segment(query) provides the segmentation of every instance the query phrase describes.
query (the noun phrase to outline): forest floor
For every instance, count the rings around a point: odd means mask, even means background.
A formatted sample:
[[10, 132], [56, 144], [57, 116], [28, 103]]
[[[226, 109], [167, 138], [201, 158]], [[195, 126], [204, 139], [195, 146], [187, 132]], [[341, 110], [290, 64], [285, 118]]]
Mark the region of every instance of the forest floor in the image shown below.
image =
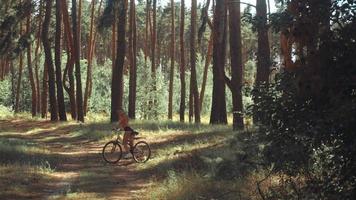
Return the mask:
[[192, 168], [199, 168], [201, 164], [200, 156], [207, 152], [214, 153], [218, 149], [224, 149], [224, 142], [231, 132], [227, 126], [212, 127], [208, 125], [193, 125], [170, 122], [157, 123], [137, 121], [132, 123], [132, 127], [138, 130], [152, 148], [152, 158], [146, 164], [137, 164], [131, 159], [121, 161], [114, 165], [106, 164], [101, 157], [101, 151], [104, 144], [116, 135], [110, 131], [114, 125], [104, 121], [79, 124], [75, 122], [53, 123], [42, 120], [35, 120], [24, 118], [13, 118], [0, 121], [0, 199], [156, 199], [151, 193], [157, 185], [173, 170]]

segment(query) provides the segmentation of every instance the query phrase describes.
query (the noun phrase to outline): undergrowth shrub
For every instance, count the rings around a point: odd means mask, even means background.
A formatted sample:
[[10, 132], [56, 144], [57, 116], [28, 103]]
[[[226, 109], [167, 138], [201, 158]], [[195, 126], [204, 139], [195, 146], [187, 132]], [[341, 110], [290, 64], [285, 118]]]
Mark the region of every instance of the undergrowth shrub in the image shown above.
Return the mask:
[[266, 86], [265, 85], [255, 89], [254, 94], [255, 104], [250, 107], [249, 114], [253, 115], [258, 121], [256, 131], [239, 135], [236, 140], [246, 154], [246, 159], [254, 161], [257, 169], [264, 170], [269, 167], [271, 173], [267, 173], [266, 176], [281, 174], [286, 177], [276, 185], [267, 189], [264, 195], [268, 199], [351, 199], [355, 196], [356, 176], [356, 166], [354, 162], [356, 150], [354, 133], [356, 121], [356, 104], [354, 94], [349, 93], [343, 96], [335, 97], [326, 103], [321, 104], [319, 100], [301, 98], [298, 94], [296, 74], [286, 73], [277, 77], [277, 81]]

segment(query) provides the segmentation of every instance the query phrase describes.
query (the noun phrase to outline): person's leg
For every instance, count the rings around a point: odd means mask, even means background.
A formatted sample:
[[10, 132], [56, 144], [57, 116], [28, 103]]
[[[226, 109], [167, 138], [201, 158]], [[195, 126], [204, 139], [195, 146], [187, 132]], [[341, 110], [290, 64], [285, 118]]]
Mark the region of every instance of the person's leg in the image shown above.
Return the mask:
[[128, 143], [131, 149], [132, 147], [133, 149], [134, 141], [134, 137], [136, 137], [132, 134], [129, 134], [128, 139]]
[[123, 139], [124, 152], [125, 150], [126, 154], [129, 150], [129, 146], [128, 146], [130, 138], [130, 135], [132, 134], [125, 132]]

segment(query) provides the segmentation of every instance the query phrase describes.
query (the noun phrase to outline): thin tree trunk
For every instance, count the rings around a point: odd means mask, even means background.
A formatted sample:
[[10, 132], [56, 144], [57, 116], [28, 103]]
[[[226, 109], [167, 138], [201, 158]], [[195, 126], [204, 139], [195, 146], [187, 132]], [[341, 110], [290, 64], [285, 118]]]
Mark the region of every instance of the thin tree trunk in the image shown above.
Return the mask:
[[56, 96], [55, 77], [53, 63], [51, 51], [51, 47], [50, 42], [48, 37], [50, 21], [51, 20], [52, 0], [48, 0], [46, 4], [46, 9], [45, 18], [43, 24], [42, 36], [42, 40], [44, 48], [45, 56], [45, 62], [47, 66], [48, 70], [48, 78], [49, 76], [48, 85], [49, 91], [50, 103], [51, 121], [56, 121], [58, 120], [58, 116], [57, 101]]
[[136, 29], [136, 14], [135, 1], [131, 0], [130, 11], [130, 18], [129, 43], [130, 57], [129, 55], [130, 61], [130, 67], [129, 88], [129, 98], [128, 115], [131, 119], [135, 119], [136, 101], [136, 83], [137, 69], [136, 63], [137, 59], [136, 58], [137, 54], [136, 49], [137, 36]]
[[[151, 67], [153, 83], [153, 91], [150, 92], [156, 92], [157, 88], [156, 81], [156, 47], [157, 41], [156, 43], [157, 37], [157, 21], [156, 17], [157, 13], [157, 0], [153, 0], [152, 16], [152, 20], [151, 33]], [[151, 110], [153, 107], [153, 114], [154, 118], [157, 118], [157, 101], [155, 96], [154, 96], [149, 103], [150, 103]]]
[[[66, 40], [67, 48], [67, 61], [63, 76], [63, 84], [64, 88], [68, 94], [70, 103], [71, 115], [72, 119], [75, 120], [77, 119], [77, 106], [75, 94], [75, 82], [73, 73], [74, 69], [74, 50], [73, 37], [72, 30], [70, 26], [68, 11], [68, 9], [66, 1], [63, 1], [62, 8], [63, 19], [64, 25], [64, 31]], [[69, 86], [66, 86], [66, 78], [68, 75]]]
[[4, 73], [5, 69], [5, 64], [1, 57], [0, 58], [0, 80], [3, 80], [4, 78], [4, 77], [5, 71]]
[[42, 22], [43, 4], [43, 0], [41, 0], [40, 3], [39, 7], [38, 22], [37, 40], [36, 44], [35, 53], [35, 77], [36, 81], [37, 101], [37, 113], [41, 113], [41, 92], [40, 87], [39, 68], [39, 62], [40, 58], [39, 53], [41, 37]]
[[191, 81], [194, 105], [194, 111], [195, 123], [200, 123], [200, 107], [199, 94], [197, 85], [196, 68], [196, 36], [197, 32], [196, 28], [197, 18], [197, 2], [196, 0], [192, 0], [191, 17], [191, 39], [190, 37], [191, 59], [190, 61], [191, 65]]
[[227, 122], [226, 106], [225, 87], [225, 74], [224, 70], [226, 55], [226, 2], [223, 0], [219, 1], [216, 1], [213, 24], [213, 57], [213, 82], [212, 101], [212, 105], [210, 121], [211, 124], [226, 124]]
[[80, 29], [80, 27], [78, 31], [77, 10], [76, 0], [72, 0], [72, 10], [73, 30], [73, 34], [74, 52], [75, 66], [76, 86], [76, 90], [77, 110], [77, 120], [83, 122], [84, 122], [83, 102], [82, 87], [81, 81], [80, 62], [80, 36], [79, 38]]
[[19, 68], [18, 79], [16, 92], [15, 109], [15, 113], [18, 113], [19, 111], [20, 92], [21, 88], [22, 73], [23, 69], [23, 55], [24, 54], [20, 53], [19, 62]]
[[175, 9], [174, 0], [171, 0], [171, 10], [172, 8], [171, 15], [172, 15], [171, 18], [171, 66], [170, 73], [169, 92], [168, 113], [168, 119], [172, 120], [173, 110], [173, 95], [174, 69], [175, 51]]
[[97, 1], [93, 0], [92, 0], [91, 11], [90, 29], [89, 32], [88, 50], [87, 61], [88, 59], [87, 72], [86, 86], [84, 96], [84, 103], [83, 107], [84, 111], [84, 115], [86, 115], [88, 110], [88, 108], [89, 94], [92, 80], [92, 57], [91, 57], [93, 49], [94, 49], [93, 37], [94, 33], [93, 34], [94, 28], [94, 21], [95, 3]]
[[[19, 68], [18, 79], [16, 92], [15, 109], [15, 113], [18, 113], [19, 111], [20, 92], [21, 88], [22, 75], [23, 67], [23, 54], [21, 51], [19, 58]], [[20, 23], [20, 35], [22, 35], [22, 23]]]
[[145, 50], [144, 48], [145, 56], [145, 64], [147, 64], [147, 58], [149, 54], [149, 34], [150, 18], [150, 1], [148, 0], [146, 0], [146, 10], [145, 27]]
[[[27, 61], [28, 65], [29, 77], [31, 88], [31, 95], [32, 97], [31, 106], [32, 104], [31, 109], [32, 117], [36, 116], [37, 110], [37, 99], [36, 101], [37, 95], [36, 86], [33, 74], [32, 66], [31, 53], [31, 45], [29, 45], [27, 49]], [[31, 29], [31, 15], [29, 15], [27, 19], [27, 33], [30, 33]]]
[[185, 57], [184, 36], [185, 16], [185, 1], [183, 0], [181, 0], [181, 14], [180, 33], [180, 62], [180, 75], [181, 89], [180, 108], [180, 121], [183, 122], [185, 121], [185, 100], [186, 92], [185, 73]]
[[153, 23], [152, 28], [152, 34], [151, 41], [152, 39], [151, 50], [151, 65], [152, 65], [151, 69], [154, 77], [155, 77], [156, 69], [155, 61], [156, 61], [155, 57], [156, 47], [156, 39], [157, 35], [156, 30], [157, 30], [156, 26], [156, 22], [157, 6], [157, 0], [153, 0], [153, 12], [152, 19]]
[[[206, 85], [207, 81], [208, 69], [211, 62], [213, 51], [213, 34], [212, 32], [209, 40], [208, 49], [206, 57], [205, 65], [204, 67], [203, 78], [201, 90], [200, 95], [200, 108], [202, 108], [203, 103], [205, 94]], [[203, 109], [199, 110], [201, 111]]]
[[111, 106], [111, 121], [115, 123], [118, 119], [117, 111], [122, 110], [123, 85], [123, 73], [125, 54], [126, 43], [125, 38], [126, 33], [125, 35], [127, 5], [126, 0], [120, 0], [119, 3], [118, 19], [117, 28], [117, 54], [115, 66], [113, 69], [112, 75]]
[[58, 107], [59, 117], [60, 121], [67, 121], [67, 119], [64, 100], [63, 87], [62, 81], [61, 66], [61, 36], [62, 30], [61, 32], [62, 21], [61, 6], [62, 0], [56, 0], [56, 23], [55, 44], [55, 63], [56, 71], [55, 69], [56, 77], [57, 95], [58, 103]]
[[78, 2], [77, 19], [77, 23], [78, 39], [78, 47], [80, 48], [79, 51], [79, 56], [78, 54], [79, 60], [83, 57], [82, 53], [83, 51], [81, 49], [81, 27], [82, 23], [81, 25], [82, 18], [81, 20], [82, 16], [82, 0], [77, 0]]
[[258, 42], [257, 57], [257, 68], [256, 81], [256, 85], [258, 85], [262, 83], [268, 83], [269, 81], [270, 65], [271, 64], [270, 57], [270, 52], [268, 35], [267, 18], [267, 9], [266, 0], [257, 0], [256, 3], [256, 15], [260, 21], [257, 27]]
[[15, 99], [16, 95], [15, 90], [15, 70], [13, 65], [13, 61], [11, 61], [10, 65], [11, 81], [11, 89], [12, 93], [11, 91], [12, 106], [13, 110], [15, 107]]
[[242, 111], [243, 113], [242, 92], [243, 71], [242, 54], [242, 49], [241, 26], [241, 20], [240, 7], [240, 3], [229, 0], [230, 2], [229, 6], [230, 42], [230, 47], [231, 69], [232, 73], [231, 82], [231, 87], [230, 89], [232, 93], [233, 107], [233, 130], [243, 129], [244, 125]]

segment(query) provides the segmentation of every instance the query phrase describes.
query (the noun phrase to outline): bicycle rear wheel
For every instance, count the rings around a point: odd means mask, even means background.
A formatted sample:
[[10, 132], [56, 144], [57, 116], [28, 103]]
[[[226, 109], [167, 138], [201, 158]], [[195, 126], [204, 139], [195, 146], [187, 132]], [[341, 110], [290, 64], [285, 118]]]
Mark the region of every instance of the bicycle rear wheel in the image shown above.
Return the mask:
[[114, 141], [109, 141], [111, 142], [106, 143], [104, 147], [103, 148], [102, 153], [103, 159], [107, 162], [111, 164], [115, 164], [116, 163], [121, 159], [122, 155], [122, 148], [120, 144], [118, 142]]
[[139, 141], [141, 142], [136, 143], [133, 149], [132, 154], [135, 161], [139, 163], [144, 163], [148, 161], [151, 155], [151, 152], [150, 147], [147, 142], [143, 141]]

